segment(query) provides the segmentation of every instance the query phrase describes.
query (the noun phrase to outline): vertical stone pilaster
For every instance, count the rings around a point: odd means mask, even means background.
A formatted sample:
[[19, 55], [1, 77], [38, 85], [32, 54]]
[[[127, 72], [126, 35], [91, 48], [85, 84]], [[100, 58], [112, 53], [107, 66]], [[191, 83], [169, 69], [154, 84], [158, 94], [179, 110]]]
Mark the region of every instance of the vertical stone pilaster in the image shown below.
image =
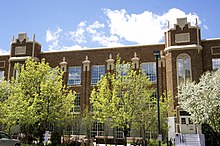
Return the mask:
[[134, 56], [131, 60], [132, 62], [132, 68], [135, 70], [139, 69], [139, 66], [140, 62], [139, 64], [140, 58], [138, 58], [136, 53], [135, 51]]
[[59, 63], [60, 67], [60, 69], [64, 72], [63, 77], [63, 79], [64, 83], [62, 84], [67, 85], [68, 78], [67, 67], [67, 62], [65, 61], [65, 57], [63, 57], [63, 61]]
[[87, 106], [91, 105], [89, 104], [90, 90], [90, 83], [91, 77], [90, 64], [90, 60], [89, 62], [88, 57], [87, 55], [85, 59], [82, 63], [83, 67], [82, 78], [82, 93], [83, 97], [80, 99], [84, 100], [82, 101], [83, 105], [82, 106], [82, 110], [84, 110], [86, 106]]
[[112, 59], [112, 53], [111, 55], [110, 53], [109, 58], [110, 59], [106, 60], [107, 66], [107, 72], [113, 73], [114, 67], [114, 59]]

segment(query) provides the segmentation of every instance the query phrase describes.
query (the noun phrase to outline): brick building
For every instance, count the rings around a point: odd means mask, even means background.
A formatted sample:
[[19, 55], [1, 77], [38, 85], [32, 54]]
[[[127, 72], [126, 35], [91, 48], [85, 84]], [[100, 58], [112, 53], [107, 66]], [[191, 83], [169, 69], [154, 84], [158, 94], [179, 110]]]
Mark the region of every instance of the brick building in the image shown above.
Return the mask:
[[[192, 26], [188, 23], [186, 18], [177, 19], [177, 24], [174, 25], [174, 28], [169, 28], [165, 34], [165, 43], [145, 45], [139, 45], [119, 47], [109, 48], [99, 48], [78, 50], [66, 51], [44, 52], [41, 51], [41, 44], [35, 40], [35, 35], [32, 40], [29, 40], [26, 33], [18, 34], [18, 38], [12, 39], [11, 46], [10, 55], [4, 55], [0, 56], [0, 76], [3, 76], [9, 80], [12, 76], [16, 76], [16, 70], [14, 70], [14, 64], [18, 62], [22, 64], [28, 58], [33, 58], [40, 61], [43, 57], [49, 63], [51, 67], [60, 66], [65, 73], [64, 75], [65, 83], [73, 89], [77, 94], [77, 98], [75, 102], [75, 112], [80, 112], [84, 105], [88, 104], [91, 90], [94, 84], [96, 84], [102, 74], [113, 69], [117, 54], [125, 61], [133, 62], [137, 67], [141, 67], [148, 75], [151, 81], [156, 85], [156, 65], [152, 50], [160, 50], [161, 54], [161, 59], [159, 62], [159, 81], [160, 95], [164, 92], [169, 93], [174, 97], [177, 93], [177, 88], [179, 84], [183, 83], [187, 80], [193, 80], [197, 81], [203, 73], [209, 70], [214, 70], [220, 66], [220, 39], [201, 40], [200, 28], [197, 26]], [[178, 107], [176, 99], [173, 99], [173, 108], [176, 109], [176, 115], [170, 115], [169, 120], [168, 119], [170, 128], [169, 137], [173, 138], [175, 133], [196, 133], [200, 132], [199, 127], [193, 124], [190, 120], [189, 115]], [[97, 122], [96, 128], [93, 132], [98, 136], [100, 132], [98, 128], [103, 129]]]

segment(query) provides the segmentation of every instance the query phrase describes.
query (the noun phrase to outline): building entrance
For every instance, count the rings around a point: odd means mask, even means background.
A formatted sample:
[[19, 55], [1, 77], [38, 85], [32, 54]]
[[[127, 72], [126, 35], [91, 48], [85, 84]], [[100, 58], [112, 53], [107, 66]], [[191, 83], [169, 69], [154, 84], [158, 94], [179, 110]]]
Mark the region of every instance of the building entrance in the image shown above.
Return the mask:
[[187, 112], [183, 111], [180, 111], [180, 133], [185, 134], [192, 134], [196, 133], [196, 127], [192, 120], [191, 121], [190, 116]]

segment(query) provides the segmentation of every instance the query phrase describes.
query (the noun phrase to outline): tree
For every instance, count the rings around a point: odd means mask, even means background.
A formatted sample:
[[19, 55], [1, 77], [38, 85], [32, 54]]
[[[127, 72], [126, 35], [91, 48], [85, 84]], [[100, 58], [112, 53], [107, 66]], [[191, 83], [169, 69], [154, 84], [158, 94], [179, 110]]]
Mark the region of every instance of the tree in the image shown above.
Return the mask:
[[11, 90], [10, 89], [11, 87], [8, 81], [4, 80], [4, 78], [2, 78], [0, 82], [0, 127], [1, 125], [0, 130], [4, 127], [1, 126], [3, 126], [2, 124], [4, 121], [4, 119], [2, 119], [2, 115], [4, 114], [3, 111], [2, 106], [3, 108], [3, 102], [7, 99], [9, 95]]
[[91, 141], [91, 134], [92, 124], [95, 122], [92, 111], [90, 110], [88, 106], [86, 106], [82, 112], [81, 117], [81, 123], [84, 128], [85, 128], [86, 132], [86, 137], [87, 139], [86, 144], [89, 145], [90, 145]]
[[[157, 102], [157, 98], [153, 96], [151, 97], [146, 99], [146, 102], [142, 104], [142, 105], [137, 112], [134, 124], [134, 127], [138, 129], [138, 128], [143, 130], [143, 134], [142, 137], [145, 143], [146, 133], [148, 131], [149, 131], [153, 133], [157, 133], [158, 123], [157, 117], [158, 119]], [[166, 97], [167, 96], [161, 96], [160, 99], [160, 115], [161, 129], [163, 132], [163, 137], [166, 137], [166, 135], [168, 131], [168, 124], [167, 126], [168, 120], [168, 111], [169, 109], [171, 113], [174, 110], [170, 110], [171, 108], [169, 105], [170, 100], [170, 96]], [[152, 137], [147, 137], [150, 138]]]
[[114, 74], [109, 73], [103, 76], [102, 77], [93, 90], [91, 94], [91, 98], [90, 98], [94, 113], [95, 118], [100, 122], [105, 123], [110, 121], [113, 127], [123, 128], [123, 130], [125, 141], [125, 146], [127, 142], [126, 136], [127, 138], [128, 131], [135, 120], [137, 111], [151, 96], [153, 93], [154, 89], [152, 88], [152, 84], [146, 76], [145, 74], [142, 74], [141, 70], [133, 70], [128, 63], [126, 65], [123, 61], [122, 65], [119, 57], [117, 60], [115, 72]]
[[220, 143], [219, 138], [220, 140], [220, 69], [219, 69], [215, 72], [208, 72], [201, 76], [201, 77], [198, 83], [194, 82], [189, 82], [179, 87], [178, 92], [178, 98], [180, 106], [191, 115], [192, 120], [196, 123], [200, 124], [205, 123], [211, 126], [213, 130], [217, 133], [216, 136], [216, 141], [217, 139], [220, 145]]
[[2, 116], [4, 125], [5, 123], [9, 128], [17, 124], [27, 128], [26, 132], [34, 132], [27, 129], [36, 129], [39, 135], [40, 141], [43, 141], [42, 137], [44, 132], [49, 129], [48, 125], [59, 125], [66, 124], [65, 120], [66, 121], [70, 121], [73, 117], [73, 112], [70, 112], [74, 105], [75, 95], [63, 85], [63, 79], [61, 70], [57, 67], [55, 68], [51, 68], [48, 63], [47, 64], [43, 58], [41, 62], [35, 61], [31, 59], [28, 59], [23, 66], [19, 69], [17, 64], [14, 68], [20, 71], [16, 79], [12, 79], [10, 85], [10, 93], [7, 99], [2, 103], [4, 112]]

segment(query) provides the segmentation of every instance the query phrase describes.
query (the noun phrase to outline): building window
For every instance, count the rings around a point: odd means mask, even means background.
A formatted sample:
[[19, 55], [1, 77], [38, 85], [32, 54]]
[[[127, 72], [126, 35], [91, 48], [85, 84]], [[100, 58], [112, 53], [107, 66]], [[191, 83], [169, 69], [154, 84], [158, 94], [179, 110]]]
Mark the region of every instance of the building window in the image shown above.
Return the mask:
[[80, 108], [81, 110], [80, 105], [80, 94], [76, 94], [76, 97], [74, 101], [74, 112], [80, 112]]
[[186, 118], [181, 118], [181, 124], [186, 124]]
[[4, 77], [4, 71], [0, 71], [0, 79], [1, 81]]
[[182, 54], [178, 56], [177, 59], [177, 77], [178, 85], [184, 84], [185, 83], [190, 80], [191, 80], [191, 60], [189, 55], [185, 54]]
[[102, 123], [96, 122], [95, 121], [92, 125], [91, 135], [92, 137], [99, 136], [104, 136], [104, 124]]
[[105, 66], [103, 65], [93, 65], [92, 68], [92, 77], [91, 84], [96, 84], [99, 80], [101, 77], [101, 76], [105, 74]]
[[156, 82], [157, 81], [156, 74], [156, 62], [146, 62], [148, 63], [143, 63], [141, 64], [142, 68], [142, 72], [145, 73], [151, 82]]
[[212, 59], [212, 67], [213, 71], [219, 70], [218, 69], [220, 66], [220, 58], [214, 58], [216, 59]]
[[80, 122], [76, 121], [73, 121], [73, 123], [70, 123], [72, 124], [65, 127], [67, 128], [64, 128], [64, 131], [66, 135], [79, 135], [80, 133], [80, 129], [81, 127]]
[[68, 70], [68, 85], [80, 85], [81, 83], [81, 66], [76, 66], [74, 67], [69, 67]]
[[127, 75], [127, 70], [130, 68], [130, 64], [119, 64], [117, 68], [117, 73], [121, 75], [123, 77]]
[[3, 79], [4, 81], [4, 71], [0, 71], [0, 83]]
[[[117, 126], [116, 131], [116, 138], [124, 138], [124, 135], [123, 128], [118, 128]], [[127, 137], [130, 137], [130, 134], [131, 132], [129, 127], [128, 130]]]
[[193, 121], [189, 118], [188, 117], [189, 124], [193, 124]]
[[14, 67], [13, 74], [14, 79], [17, 79], [21, 71], [22, 65], [21, 63], [16, 63]]

